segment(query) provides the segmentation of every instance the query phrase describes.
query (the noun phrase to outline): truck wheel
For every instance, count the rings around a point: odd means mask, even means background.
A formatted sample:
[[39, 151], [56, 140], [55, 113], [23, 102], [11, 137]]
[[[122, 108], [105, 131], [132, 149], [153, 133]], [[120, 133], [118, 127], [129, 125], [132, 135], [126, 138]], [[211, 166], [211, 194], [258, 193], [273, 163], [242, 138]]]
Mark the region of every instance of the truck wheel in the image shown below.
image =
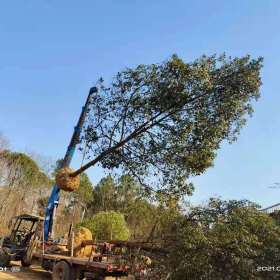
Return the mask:
[[4, 250], [1, 247], [0, 250], [0, 267], [4, 267], [9, 266], [10, 262], [10, 257], [8, 253]]
[[61, 261], [57, 263], [54, 266], [52, 274], [52, 280], [71, 280], [75, 279], [73, 273], [72, 274], [72, 269], [70, 265], [66, 262], [65, 261]]
[[21, 260], [21, 265], [24, 267], [29, 267], [32, 263], [32, 259], [34, 251], [35, 251], [36, 245], [37, 244], [35, 238], [34, 240], [30, 242], [29, 247], [28, 246], [27, 250], [23, 256]]
[[29, 267], [31, 265], [31, 261], [27, 260], [25, 257], [25, 255], [22, 260], [21, 258], [21, 263], [22, 267]]
[[21, 265], [24, 267], [28, 267], [30, 266], [32, 262], [33, 252], [35, 250], [28, 248], [27, 252], [24, 255], [21, 260]]

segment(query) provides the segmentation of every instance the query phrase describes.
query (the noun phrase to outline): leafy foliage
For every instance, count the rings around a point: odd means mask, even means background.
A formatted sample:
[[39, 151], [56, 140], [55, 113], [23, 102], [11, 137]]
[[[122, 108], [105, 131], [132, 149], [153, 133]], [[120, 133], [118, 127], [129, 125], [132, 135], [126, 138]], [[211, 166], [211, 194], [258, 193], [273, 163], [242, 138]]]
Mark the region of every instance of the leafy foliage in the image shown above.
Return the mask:
[[93, 194], [93, 202], [91, 206], [92, 212], [96, 213], [99, 211], [105, 211], [112, 210], [116, 209], [117, 199], [116, 188], [114, 180], [111, 176], [107, 176], [107, 177], [102, 178], [99, 183], [95, 186]]
[[277, 210], [271, 213], [270, 214], [270, 215], [275, 221], [279, 226], [280, 224], [280, 210]]
[[86, 205], [92, 201], [93, 191], [93, 186], [87, 174], [86, 173], [82, 173], [80, 176], [80, 184], [79, 189], [73, 194], [76, 196], [80, 203], [81, 203], [84, 205]]
[[175, 55], [168, 60], [160, 64], [140, 65], [134, 69], [127, 69], [117, 74], [109, 87], [105, 86], [103, 80], [100, 81], [99, 92], [93, 99], [90, 111], [90, 119], [84, 130], [83, 140], [93, 159], [74, 174], [78, 173], [95, 164], [99, 164], [103, 167], [109, 169], [120, 169], [136, 178], [141, 185], [147, 191], [153, 190], [172, 193], [185, 193], [190, 194], [193, 190], [193, 186], [186, 181], [188, 177], [203, 173], [212, 163], [222, 140], [234, 141], [245, 122], [247, 116], [252, 114], [252, 101], [259, 98], [259, 88], [261, 84], [260, 71], [262, 64], [262, 58], [252, 59], [248, 56], [237, 58], [231, 58], [211, 56], [203, 56], [191, 63], [186, 63]]
[[38, 198], [45, 192], [49, 191], [51, 181], [47, 175], [41, 170], [36, 162], [29, 156], [22, 153], [12, 152], [8, 150], [0, 152], [0, 205], [1, 227], [5, 227], [13, 216], [24, 213], [31, 213], [39, 209], [37, 202]]
[[36, 162], [27, 155], [26, 154], [6, 151], [0, 153], [0, 159], [5, 169], [6, 167], [9, 171], [6, 177], [6, 181], [9, 185], [9, 182], [14, 184], [15, 182], [19, 185], [26, 186], [40, 187], [43, 185], [48, 185], [50, 182], [49, 178], [41, 171]]
[[[264, 271], [258, 271], [260, 267], [277, 266], [280, 260], [280, 244], [279, 239], [280, 233], [280, 229], [273, 220], [266, 214], [259, 212], [252, 204], [247, 201], [233, 201], [227, 202], [216, 199], [210, 201], [209, 205], [204, 208], [197, 208], [183, 220], [178, 228], [178, 234], [176, 240], [173, 244], [169, 261], [170, 266], [168, 270], [172, 275], [171, 279], [246, 279], [278, 279], [276, 273]], [[197, 212], [200, 218], [198, 219]]]
[[129, 210], [130, 204], [134, 203], [140, 197], [139, 192], [139, 185], [132, 177], [128, 175], [124, 175], [120, 176], [118, 180], [114, 179], [110, 174], [100, 180], [100, 182], [95, 186], [93, 194], [93, 202], [91, 206], [92, 211], [94, 212], [112, 210], [116, 210], [126, 214]]
[[2, 152], [8, 149], [9, 145], [9, 141], [8, 140], [0, 130], [0, 152]]
[[95, 187], [93, 193], [93, 199], [92, 203], [88, 204], [88, 208], [87, 217], [90, 217], [90, 215], [95, 214], [101, 211], [116, 211], [123, 214], [127, 223], [130, 233], [130, 238], [135, 239], [142, 240], [158, 238], [165, 231], [167, 235], [169, 231], [172, 230], [172, 224], [179, 213], [179, 209], [177, 203], [173, 201], [173, 205], [171, 205], [171, 197], [169, 201], [166, 202], [163, 195], [160, 201], [158, 198], [158, 205], [153, 203], [145, 197], [141, 195], [139, 184], [134, 179], [134, 178], [128, 175], [123, 175], [117, 180], [110, 175], [103, 178]]
[[117, 212], [111, 211], [106, 212], [100, 212], [91, 218], [84, 221], [81, 225], [91, 230], [95, 239], [99, 240], [127, 240], [129, 237], [129, 232], [123, 215]]

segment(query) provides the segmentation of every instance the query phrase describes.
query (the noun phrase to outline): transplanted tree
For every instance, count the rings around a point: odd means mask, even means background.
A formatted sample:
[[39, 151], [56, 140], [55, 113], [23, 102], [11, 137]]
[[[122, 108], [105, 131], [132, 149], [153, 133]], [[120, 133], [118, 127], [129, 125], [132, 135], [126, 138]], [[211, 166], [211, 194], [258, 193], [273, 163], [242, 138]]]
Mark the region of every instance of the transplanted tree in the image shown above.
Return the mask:
[[86, 144], [91, 157], [91, 161], [72, 174], [73, 177], [93, 165], [98, 164], [107, 169], [118, 169], [135, 177], [146, 190], [154, 190], [167, 191], [173, 193], [191, 193], [193, 188], [185, 178], [203, 173], [212, 163], [223, 139], [230, 141], [235, 140], [248, 115], [252, 114], [252, 104], [259, 96], [259, 89], [261, 85], [260, 70], [262, 66], [262, 58], [252, 59], [248, 56], [239, 58], [204, 56], [190, 63], [186, 63], [174, 54], [170, 59], [160, 64], [140, 65], [133, 69], [127, 69], [117, 74], [109, 86], [105, 86], [103, 80], [100, 80], [99, 91], [93, 98], [88, 121], [84, 131], [83, 140]]

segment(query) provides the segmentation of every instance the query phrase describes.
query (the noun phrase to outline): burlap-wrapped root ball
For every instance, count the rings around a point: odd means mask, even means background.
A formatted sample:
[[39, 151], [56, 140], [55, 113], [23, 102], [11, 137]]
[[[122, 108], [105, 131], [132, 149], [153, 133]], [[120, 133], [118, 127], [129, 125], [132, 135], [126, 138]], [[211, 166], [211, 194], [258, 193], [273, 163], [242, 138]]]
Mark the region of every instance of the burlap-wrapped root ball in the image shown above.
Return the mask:
[[[94, 249], [91, 245], [87, 245], [83, 247], [81, 246], [83, 241], [88, 240], [93, 240], [93, 238], [92, 234], [90, 230], [84, 227], [80, 227], [79, 229], [75, 230], [74, 240], [73, 245], [73, 253], [74, 257], [79, 257], [81, 258], [86, 257], [90, 257]], [[71, 251], [72, 243], [71, 237], [70, 239], [69, 237], [68, 243], [68, 247], [69, 251]]]
[[56, 176], [56, 185], [61, 189], [65, 191], [70, 192], [74, 191], [78, 189], [80, 184], [80, 177], [78, 176], [73, 177], [69, 176], [69, 175], [75, 171], [68, 167], [66, 167], [59, 170]]

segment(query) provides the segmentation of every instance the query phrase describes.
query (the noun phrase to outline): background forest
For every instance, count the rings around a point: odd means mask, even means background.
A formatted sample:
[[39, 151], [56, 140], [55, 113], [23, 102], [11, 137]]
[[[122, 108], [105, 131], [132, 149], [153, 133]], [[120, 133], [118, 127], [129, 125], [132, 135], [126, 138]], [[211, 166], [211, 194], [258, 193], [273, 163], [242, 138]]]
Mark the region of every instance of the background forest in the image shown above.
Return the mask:
[[[202, 206], [192, 207], [183, 200], [172, 196], [158, 196], [152, 201], [143, 195], [134, 179], [128, 175], [122, 175], [117, 178], [109, 175], [104, 178], [94, 187], [85, 172], [81, 178], [81, 183], [78, 193], [63, 193], [59, 207], [56, 228], [56, 237], [63, 237], [68, 230], [71, 223], [75, 226], [83, 225], [91, 230], [95, 238], [99, 240], [126, 240], [143, 241], [155, 244], [159, 248], [157, 256], [153, 256], [153, 263], [149, 265], [147, 279], [188, 279], [192, 277], [196, 279], [246, 279], [277, 279], [277, 273], [263, 268], [277, 266], [280, 260], [280, 230], [276, 214], [273, 218], [258, 210], [259, 206], [249, 201], [223, 201], [218, 198], [210, 198], [207, 204]], [[2, 134], [0, 140], [0, 174], [1, 182], [0, 197], [1, 237], [7, 233], [9, 221], [13, 216], [24, 213], [44, 215], [44, 211], [54, 178], [56, 166], [41, 156], [14, 152], [8, 149], [8, 142]]]

